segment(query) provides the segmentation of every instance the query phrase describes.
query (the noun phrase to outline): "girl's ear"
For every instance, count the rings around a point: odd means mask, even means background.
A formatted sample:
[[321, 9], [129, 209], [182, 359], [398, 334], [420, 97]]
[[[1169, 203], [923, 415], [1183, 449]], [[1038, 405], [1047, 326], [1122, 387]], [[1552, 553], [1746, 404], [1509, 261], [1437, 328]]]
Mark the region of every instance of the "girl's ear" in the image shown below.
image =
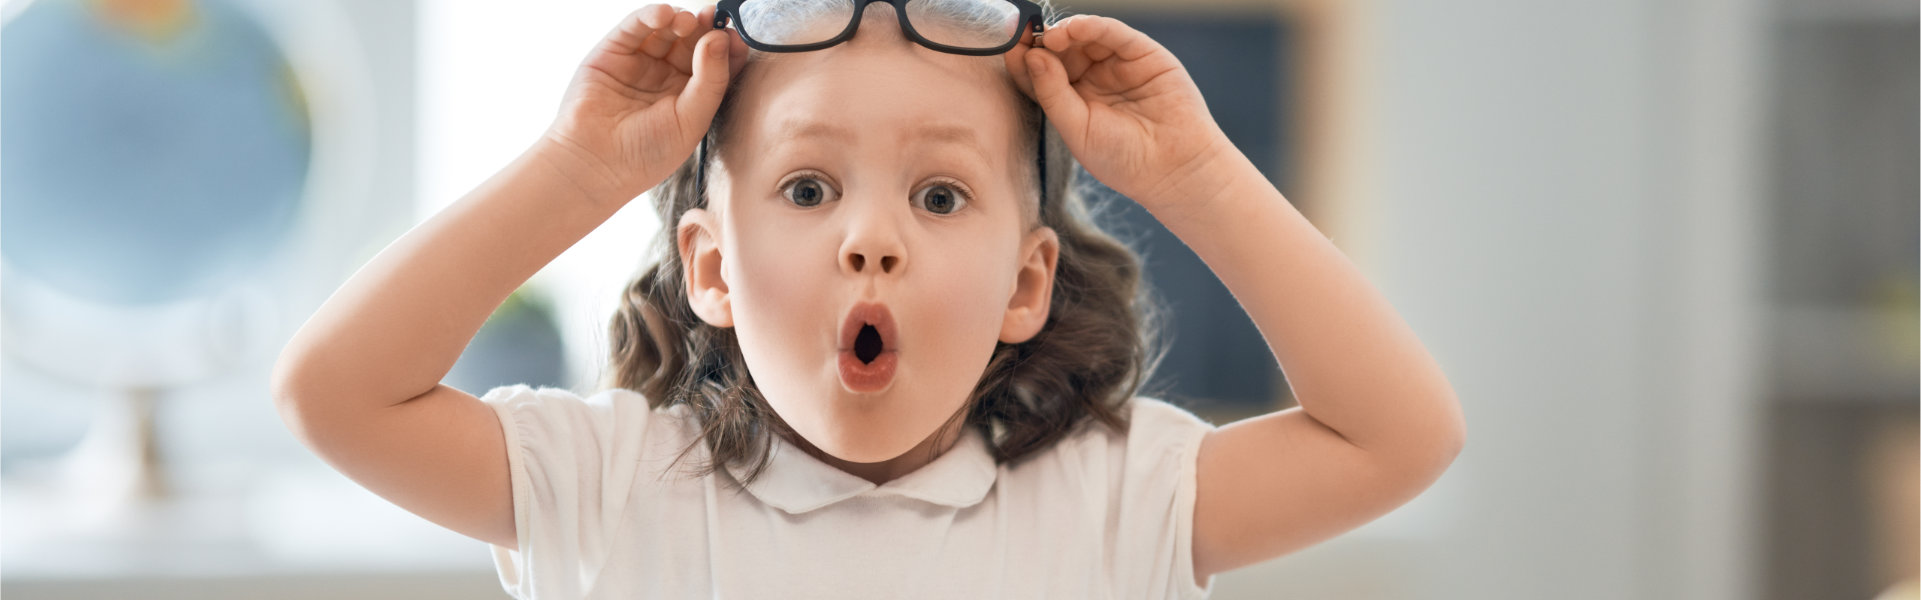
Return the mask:
[[1023, 242], [1021, 253], [1022, 262], [1017, 275], [1015, 288], [1003, 319], [1003, 327], [999, 338], [1001, 342], [1012, 344], [1025, 342], [1039, 333], [1048, 319], [1059, 245], [1057, 234], [1049, 227], [1041, 227], [1029, 233]]
[[733, 326], [728, 288], [723, 276], [723, 263], [717, 227], [710, 212], [698, 207], [684, 212], [677, 226], [676, 236], [689, 302], [692, 309], [703, 321], [715, 327], [728, 328]]

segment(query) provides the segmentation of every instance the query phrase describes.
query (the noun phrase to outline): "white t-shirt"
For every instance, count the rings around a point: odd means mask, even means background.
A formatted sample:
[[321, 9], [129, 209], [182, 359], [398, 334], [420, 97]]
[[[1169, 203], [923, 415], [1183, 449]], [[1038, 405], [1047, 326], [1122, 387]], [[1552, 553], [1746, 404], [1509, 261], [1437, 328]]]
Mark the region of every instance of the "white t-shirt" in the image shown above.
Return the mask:
[[[1091, 420], [1058, 443], [1011, 468], [995, 464], [979, 431], [972, 427], [949, 451], [915, 471], [880, 486], [839, 470], [775, 437], [774, 455], [761, 476], [742, 491], [732, 470], [695, 478], [687, 472], [709, 456], [683, 406], [651, 411], [642, 395], [620, 388], [583, 397], [563, 389], [516, 385], [492, 389], [481, 399], [496, 408], [506, 433], [518, 548], [491, 547], [504, 588], [518, 599], [599, 598], [1202, 598], [1212, 589], [1195, 584], [1191, 548], [1197, 453], [1203, 435], [1214, 428], [1185, 410], [1155, 399], [1136, 398], [1130, 403], [1131, 429], [1121, 436]], [[690, 442], [697, 447], [673, 473], [665, 468]]]

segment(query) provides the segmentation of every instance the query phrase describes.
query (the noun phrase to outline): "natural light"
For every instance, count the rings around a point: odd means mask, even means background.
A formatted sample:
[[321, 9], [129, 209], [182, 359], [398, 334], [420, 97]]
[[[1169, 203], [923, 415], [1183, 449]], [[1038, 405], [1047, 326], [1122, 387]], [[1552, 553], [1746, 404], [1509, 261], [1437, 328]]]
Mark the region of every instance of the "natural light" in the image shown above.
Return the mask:
[[[518, 156], [550, 123], [577, 64], [617, 21], [636, 7], [636, 3], [592, 0], [531, 3], [500, 0], [425, 0], [420, 4], [419, 74], [417, 223], [452, 203]], [[641, 263], [658, 225], [644, 195], [547, 266], [527, 284], [553, 300], [557, 325], [566, 341], [568, 365], [596, 365], [592, 372], [571, 372], [573, 386], [589, 386], [602, 364], [606, 322], [621, 289]], [[682, 0], [672, 4], [692, 9], [712, 3]]]

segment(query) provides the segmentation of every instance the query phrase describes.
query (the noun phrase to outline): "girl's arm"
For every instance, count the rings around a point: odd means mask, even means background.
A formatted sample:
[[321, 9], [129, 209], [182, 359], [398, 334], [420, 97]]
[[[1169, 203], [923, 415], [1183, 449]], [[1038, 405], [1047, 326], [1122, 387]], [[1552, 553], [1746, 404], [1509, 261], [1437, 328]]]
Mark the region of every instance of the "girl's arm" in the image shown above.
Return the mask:
[[511, 548], [516, 541], [504, 432], [495, 411], [469, 393], [439, 384], [492, 311], [528, 278], [686, 160], [709, 125], [731, 75], [729, 52], [745, 54], [745, 44], [725, 32], [710, 34], [711, 13], [699, 15], [652, 4], [629, 15], [583, 61], [554, 123], [536, 144], [478, 188], [388, 246], [336, 291], [291, 339], [273, 369], [272, 390], [279, 413], [300, 440], [337, 469], [375, 493], [431, 521], [477, 539]]
[[1200, 452], [1193, 550], [1197, 579], [1301, 549], [1373, 520], [1416, 496], [1436, 480], [1462, 449], [1465, 434], [1460, 405], [1437, 363], [1391, 306], [1352, 263], [1275, 189], [1244, 156], [1237, 152], [1196, 173], [1197, 181], [1224, 182], [1213, 194], [1146, 205], [1211, 267], [1251, 316], [1283, 368], [1300, 406], [1226, 425], [1205, 437]]
[[1211, 575], [1294, 551], [1361, 525], [1406, 502], [1435, 481], [1462, 448], [1465, 432], [1459, 405], [1439, 366], [1385, 299], [1326, 237], [1314, 228], [1226, 137], [1208, 112], [1202, 96], [1176, 57], [1145, 35], [1112, 18], [1078, 14], [1055, 24], [1044, 38], [1044, 49], [1020, 45], [1006, 57], [1017, 82], [1040, 103], [1068, 146], [1092, 176], [1143, 205], [1203, 259], [1249, 313], [1282, 366], [1301, 406], [1227, 425], [1207, 435], [1200, 448], [1192, 549], [1197, 584]]
[[495, 411], [468, 393], [439, 383], [493, 310], [535, 272], [610, 217], [619, 204], [595, 201], [580, 183], [582, 177], [552, 142], [542, 141], [460, 201], [417, 226], [377, 255], [329, 298], [289, 342], [276, 364], [272, 384], [278, 410], [298, 438], [335, 468], [377, 494], [429, 520], [476, 539], [511, 548], [516, 546], [505, 439]]

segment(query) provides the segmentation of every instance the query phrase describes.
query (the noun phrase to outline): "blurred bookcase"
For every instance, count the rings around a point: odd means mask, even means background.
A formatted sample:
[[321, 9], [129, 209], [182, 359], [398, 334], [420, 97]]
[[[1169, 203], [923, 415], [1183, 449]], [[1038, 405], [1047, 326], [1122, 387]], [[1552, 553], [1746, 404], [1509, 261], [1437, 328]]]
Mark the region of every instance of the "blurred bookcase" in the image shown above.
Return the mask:
[[1871, 598], [1915, 572], [1913, 501], [1890, 502], [1888, 480], [1906, 472], [1906, 486], [1914, 486], [1915, 455], [1886, 449], [1912, 446], [1917, 416], [1917, 336], [1918, 200], [1917, 104], [1917, 9], [1913, 2], [1777, 0], [1770, 26], [1765, 131], [1769, 220], [1763, 231], [1767, 290], [1763, 456], [1765, 547], [1759, 585], [1768, 600], [1798, 598]]

